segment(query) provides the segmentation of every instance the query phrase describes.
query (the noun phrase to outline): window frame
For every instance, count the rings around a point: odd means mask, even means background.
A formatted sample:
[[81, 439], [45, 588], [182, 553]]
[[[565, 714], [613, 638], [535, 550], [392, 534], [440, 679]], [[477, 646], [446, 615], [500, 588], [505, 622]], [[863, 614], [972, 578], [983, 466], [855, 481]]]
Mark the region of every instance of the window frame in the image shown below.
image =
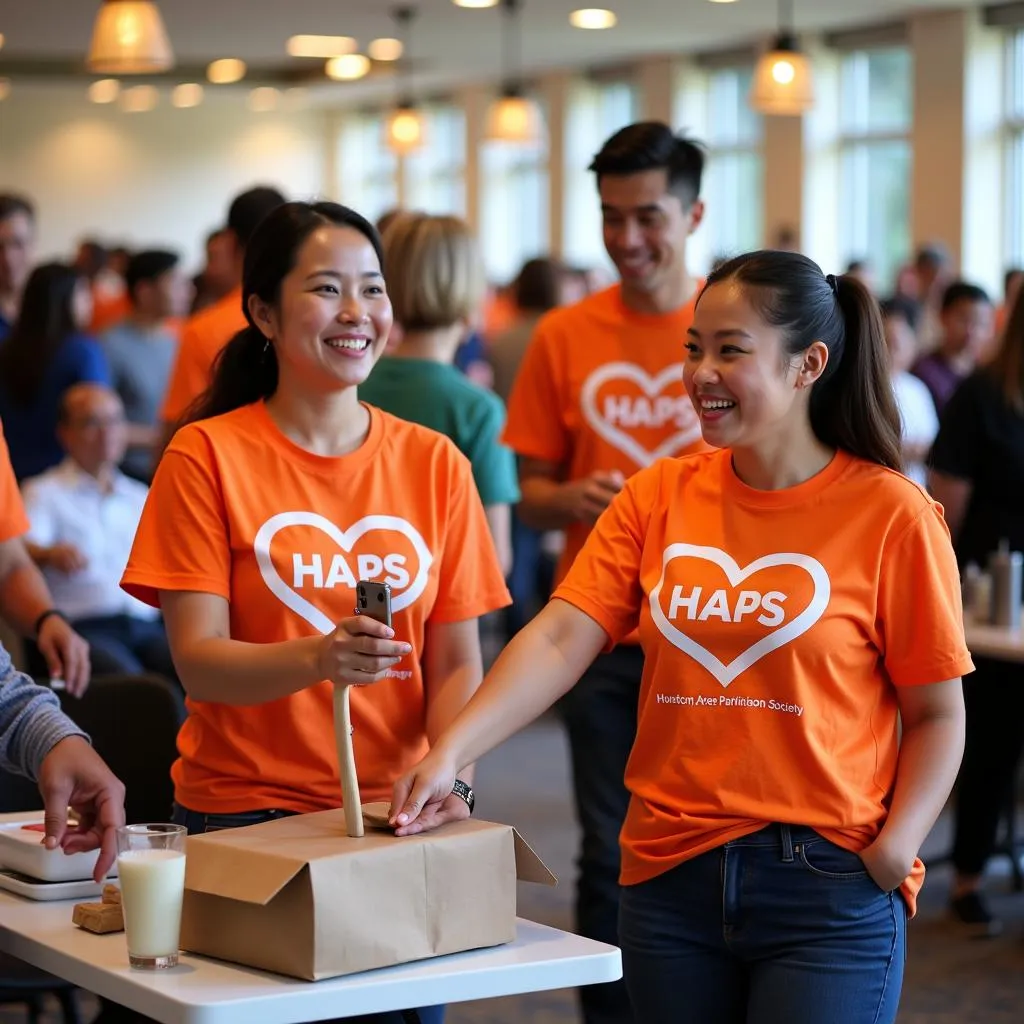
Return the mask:
[[1003, 243], [1003, 257], [1005, 266], [1024, 266], [1024, 26], [1011, 29], [1007, 32], [1005, 47], [1003, 142], [1004, 199], [1003, 204], [1005, 231]]
[[[840, 236], [850, 248], [841, 255], [844, 262], [854, 259], [868, 259], [877, 275], [880, 288], [884, 290], [893, 284], [910, 247], [912, 234], [913, 88], [913, 51], [903, 42], [892, 42], [846, 50], [840, 56], [839, 79], [839, 117], [836, 143], [838, 156]], [[906, 174], [904, 192], [906, 200], [902, 218], [902, 243], [885, 252], [873, 251], [870, 238], [872, 193], [870, 175], [872, 149], [900, 146], [905, 154]], [[901, 50], [908, 62], [906, 113], [903, 123], [876, 127], [871, 126], [869, 63], [872, 55]], [[857, 94], [850, 105], [855, 108], [854, 117], [847, 118], [850, 78], [856, 79], [853, 89]]]

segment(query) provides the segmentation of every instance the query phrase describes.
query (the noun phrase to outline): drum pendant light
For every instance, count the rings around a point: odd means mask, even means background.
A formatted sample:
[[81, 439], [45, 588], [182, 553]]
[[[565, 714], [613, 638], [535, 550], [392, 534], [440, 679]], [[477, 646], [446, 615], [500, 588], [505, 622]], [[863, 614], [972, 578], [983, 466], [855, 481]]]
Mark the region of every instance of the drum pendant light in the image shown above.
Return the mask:
[[498, 141], [525, 144], [538, 144], [543, 136], [543, 118], [539, 107], [536, 102], [524, 94], [517, 76], [521, 73], [520, 50], [520, 0], [503, 0], [504, 21], [502, 30], [503, 50], [503, 70], [505, 81], [501, 94], [491, 105], [488, 112], [484, 137], [489, 141]]
[[118, 75], [133, 74], [150, 74], [166, 71], [174, 66], [175, 58], [158, 7], [152, 0], [104, 0], [97, 14], [86, 63], [90, 70], [98, 73]]
[[753, 77], [749, 99], [752, 109], [765, 115], [798, 116], [810, 110], [814, 104], [813, 75], [810, 60], [800, 52], [793, 26], [793, 0], [779, 0], [779, 30], [772, 48], [759, 59]]

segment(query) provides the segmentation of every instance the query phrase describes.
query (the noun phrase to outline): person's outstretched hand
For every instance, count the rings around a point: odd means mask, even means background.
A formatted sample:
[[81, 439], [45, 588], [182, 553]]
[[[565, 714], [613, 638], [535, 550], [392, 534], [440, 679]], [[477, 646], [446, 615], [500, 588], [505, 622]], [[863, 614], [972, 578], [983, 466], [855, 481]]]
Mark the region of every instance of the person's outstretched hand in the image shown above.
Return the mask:
[[469, 817], [469, 809], [465, 801], [452, 793], [458, 768], [436, 751], [431, 751], [421, 762], [395, 783], [389, 817], [389, 822], [400, 836], [411, 835], [430, 830], [448, 821]]
[[[45, 813], [45, 830], [44, 845], [49, 849], [62, 848], [67, 855], [101, 848], [94, 872], [94, 878], [98, 883], [107, 876], [116, 859], [116, 829], [125, 824], [124, 796], [125, 788], [86, 740], [78, 736], [70, 736], [57, 743], [43, 760], [38, 779], [39, 789], [44, 801]], [[68, 807], [78, 816], [78, 825], [68, 825]]]
[[73, 629], [64, 619], [57, 615], [51, 615], [41, 624], [36, 643], [47, 664], [51, 679], [63, 679], [69, 694], [80, 698], [88, 688], [91, 672], [88, 642]]

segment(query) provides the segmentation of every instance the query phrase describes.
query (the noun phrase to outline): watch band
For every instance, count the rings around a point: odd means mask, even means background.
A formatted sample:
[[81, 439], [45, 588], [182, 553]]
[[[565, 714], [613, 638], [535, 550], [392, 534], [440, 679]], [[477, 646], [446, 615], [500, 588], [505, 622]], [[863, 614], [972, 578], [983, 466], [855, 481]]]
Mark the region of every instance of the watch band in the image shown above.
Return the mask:
[[58, 617], [67, 622], [67, 618], [62, 612], [55, 608], [50, 608], [39, 615], [33, 626], [33, 635], [37, 637], [41, 627], [50, 617]]
[[464, 800], [472, 814], [475, 804], [475, 795], [473, 790], [467, 783], [462, 780], [457, 778], [454, 783], [452, 793]]

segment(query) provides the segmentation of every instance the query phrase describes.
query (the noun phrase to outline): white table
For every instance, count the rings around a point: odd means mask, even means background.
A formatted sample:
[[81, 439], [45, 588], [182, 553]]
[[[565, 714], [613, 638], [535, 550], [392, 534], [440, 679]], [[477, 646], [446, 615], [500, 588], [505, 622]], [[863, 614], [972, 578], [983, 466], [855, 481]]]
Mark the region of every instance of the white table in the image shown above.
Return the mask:
[[518, 918], [516, 940], [509, 945], [445, 956], [313, 984], [184, 953], [177, 968], [160, 972], [141, 972], [128, 968], [124, 933], [96, 936], [71, 926], [73, 901], [35, 902], [0, 891], [0, 949], [84, 988], [168, 1024], [286, 1024], [608, 982], [622, 977], [619, 949]]
[[[77, 900], [46, 902], [34, 901], [0, 890], [0, 949], [78, 986], [168, 1024], [288, 1024], [610, 982], [622, 977], [621, 957], [618, 948], [518, 918], [516, 941], [508, 944], [312, 983], [184, 953], [177, 968], [156, 973], [129, 969], [124, 934], [94, 935], [71, 925], [72, 909]], [[0, 815], [0, 821], [42, 819], [40, 813]]]
[[968, 647], [972, 654], [995, 659], [1016, 662], [1024, 662], [1024, 629], [1019, 627], [1014, 629], [966, 621], [965, 626], [965, 634]]

